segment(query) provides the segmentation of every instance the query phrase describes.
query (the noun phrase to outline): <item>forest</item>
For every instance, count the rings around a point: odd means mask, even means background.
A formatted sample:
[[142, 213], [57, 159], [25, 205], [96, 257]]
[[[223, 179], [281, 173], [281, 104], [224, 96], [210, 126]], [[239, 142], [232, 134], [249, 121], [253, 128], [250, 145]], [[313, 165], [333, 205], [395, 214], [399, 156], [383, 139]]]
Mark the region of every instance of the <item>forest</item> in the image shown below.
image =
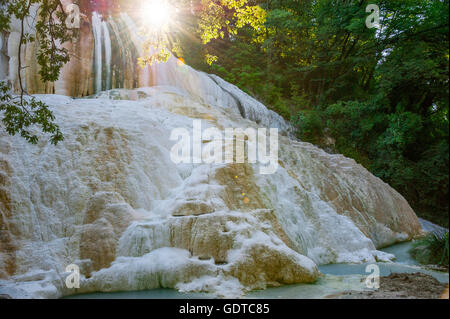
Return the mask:
[[221, 27], [222, 35], [204, 45], [203, 33], [193, 32], [182, 38], [183, 58], [193, 67], [218, 75], [259, 99], [292, 123], [299, 139], [313, 143], [332, 153], [341, 153], [355, 160], [398, 191], [409, 201], [418, 214], [448, 228], [449, 115], [449, 59], [448, 0], [378, 0], [380, 20], [379, 27], [367, 28], [366, 21], [370, 14], [364, 9], [373, 1], [329, 1], [270, 0], [272, 1], [252, 1], [265, 10], [263, 27], [245, 27], [233, 32]]

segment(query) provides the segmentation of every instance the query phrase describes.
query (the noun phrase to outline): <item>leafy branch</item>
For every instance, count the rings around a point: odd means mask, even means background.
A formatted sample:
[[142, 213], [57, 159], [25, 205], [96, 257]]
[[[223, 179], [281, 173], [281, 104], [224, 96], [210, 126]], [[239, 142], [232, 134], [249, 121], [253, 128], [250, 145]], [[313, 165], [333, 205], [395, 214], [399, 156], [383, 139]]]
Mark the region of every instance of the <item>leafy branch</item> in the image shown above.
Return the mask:
[[[55, 145], [64, 139], [58, 125], [54, 122], [55, 118], [52, 112], [46, 104], [28, 95], [22, 79], [23, 65], [22, 56], [23, 46], [36, 40], [36, 37], [39, 45], [37, 60], [40, 67], [39, 74], [43, 82], [53, 82], [58, 79], [61, 68], [69, 61], [70, 57], [67, 49], [57, 44], [70, 41], [75, 31], [68, 29], [65, 24], [60, 22], [67, 18], [64, 8], [60, 0], [29, 0], [25, 1], [15, 0], [10, 0], [0, 5], [0, 32], [5, 33], [9, 31], [12, 16], [19, 20], [20, 26], [20, 35], [17, 56], [18, 62], [17, 67], [18, 95], [13, 94], [11, 87], [13, 83], [9, 84], [5, 81], [0, 82], [0, 112], [2, 112], [2, 122], [7, 132], [11, 135], [19, 134], [30, 143], [37, 144], [38, 138], [36, 134], [31, 133], [30, 128], [37, 125], [41, 127], [42, 131], [50, 134], [50, 142]], [[25, 22], [30, 17], [33, 6], [38, 6], [38, 19], [34, 27], [35, 34], [25, 33]]]

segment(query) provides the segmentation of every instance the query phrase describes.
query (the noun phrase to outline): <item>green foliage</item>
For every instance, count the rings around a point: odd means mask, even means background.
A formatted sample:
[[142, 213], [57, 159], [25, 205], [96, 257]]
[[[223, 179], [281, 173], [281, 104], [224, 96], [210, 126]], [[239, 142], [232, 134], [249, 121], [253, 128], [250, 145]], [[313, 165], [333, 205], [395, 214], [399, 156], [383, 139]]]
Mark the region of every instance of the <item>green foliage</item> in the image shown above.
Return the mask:
[[371, 1], [339, 1], [323, 0], [315, 1], [273, 0], [252, 2], [266, 9], [266, 20], [263, 32], [247, 27], [240, 28], [237, 33], [209, 42], [205, 47], [219, 59], [210, 66], [198, 61], [194, 54], [186, 56], [186, 61], [196, 67], [219, 75], [256, 97], [294, 124], [299, 138], [320, 145], [331, 137], [335, 142], [334, 151], [353, 158], [399, 191], [420, 215], [443, 225], [448, 225], [448, 149], [449, 45], [448, 24], [449, 0], [379, 0], [382, 30], [370, 29], [364, 24], [368, 14], [364, 10]]
[[375, 100], [365, 102], [355, 101], [340, 102], [332, 104], [325, 108], [324, 113], [327, 119], [327, 126], [330, 130], [332, 135], [336, 137], [338, 146], [349, 145], [354, 148], [364, 148], [368, 140], [375, 143], [373, 132], [378, 129], [384, 126], [386, 121], [386, 116], [380, 108], [379, 100]]
[[291, 114], [289, 107], [286, 100], [282, 99], [281, 99], [268, 106], [270, 109], [276, 112], [284, 118], [284, 119], [289, 121]]
[[206, 44], [215, 39], [223, 38], [227, 35], [236, 35], [239, 29], [248, 26], [256, 30], [261, 30], [263, 29], [266, 16], [266, 12], [259, 5], [251, 5], [249, 0], [220, 0], [216, 1], [206, 0], [201, 0], [201, 10], [199, 15], [198, 26], [201, 38], [203, 43]]
[[304, 111], [299, 111], [296, 115], [292, 117], [291, 122], [297, 129], [297, 135], [307, 141], [319, 144], [318, 138], [322, 136], [324, 128], [323, 121], [321, 118], [320, 113], [314, 110], [302, 110]]
[[71, 40], [75, 32], [67, 28], [65, 23], [66, 15], [60, 1], [58, 0], [43, 0], [39, 1], [35, 0], [33, 2], [40, 4], [39, 17], [36, 23], [36, 33], [39, 38], [39, 49], [37, 55], [37, 60], [40, 67], [39, 73], [43, 82], [52, 82], [58, 79], [60, 71], [64, 64], [70, 60], [69, 54], [67, 49], [60, 46], [58, 43], [63, 43]]
[[[180, 51], [173, 47], [187, 37], [191, 40], [193, 35], [197, 35], [199, 43], [206, 44], [210, 43], [216, 40], [229, 39], [237, 35], [239, 31], [245, 28], [249, 28], [254, 31], [253, 42], [257, 43], [262, 41], [265, 29], [266, 11], [251, 0], [167, 0], [169, 4], [181, 9], [178, 13], [177, 21], [171, 28], [161, 26], [157, 28], [154, 26], [142, 28], [141, 32], [146, 40], [144, 46], [163, 47], [167, 48], [173, 53], [179, 55]], [[144, 51], [144, 56], [140, 58], [140, 62], [144, 64], [150, 64], [154, 62], [166, 61], [166, 56], [161, 53], [162, 49]], [[197, 56], [203, 58], [203, 63], [209, 66], [218, 61], [219, 57], [204, 49], [202, 54]], [[184, 52], [188, 50], [180, 50]]]
[[[20, 53], [23, 46], [38, 39], [38, 48], [37, 61], [40, 66], [39, 75], [44, 82], [57, 81], [61, 69], [70, 59], [67, 49], [61, 47], [60, 44], [71, 40], [75, 31], [69, 30], [64, 23], [66, 16], [60, 0], [30, 0], [24, 1], [8, 0], [2, 2], [0, 8], [0, 33], [9, 31], [12, 15], [19, 20], [21, 33], [18, 51]], [[36, 125], [40, 126], [43, 132], [51, 134], [50, 140], [54, 145], [63, 140], [63, 136], [57, 124], [54, 123], [54, 115], [44, 103], [28, 96], [23, 84], [22, 71], [26, 66], [22, 66], [22, 57], [18, 53], [18, 82], [20, 89], [19, 95], [12, 94], [6, 82], [0, 82], [0, 111], [2, 111], [2, 122], [6, 131], [12, 135], [19, 134], [28, 141], [34, 144], [38, 142], [38, 137], [29, 130], [31, 126]], [[33, 34], [25, 32], [26, 19], [30, 17], [30, 12], [32, 5], [39, 5], [38, 17], [36, 21], [35, 30]]]
[[440, 265], [448, 267], [449, 263], [449, 238], [448, 232], [443, 236], [437, 236], [433, 234], [429, 234], [423, 238], [418, 240], [414, 242], [412, 249], [410, 251], [411, 256], [422, 264], [431, 264]]
[[[150, 66], [155, 63], [162, 62], [167, 62], [171, 55], [171, 52], [167, 48], [165, 41], [148, 41], [145, 43], [144, 50], [145, 54], [141, 57], [138, 57], [138, 64], [143, 68], [148, 65]], [[154, 52], [152, 54], [148, 53], [152, 51]]]
[[3, 113], [2, 123], [4, 124], [6, 130], [10, 135], [14, 135], [18, 133], [29, 142], [33, 144], [37, 144], [38, 137], [28, 129], [33, 125], [40, 125], [42, 131], [51, 134], [50, 142], [55, 145], [64, 139], [58, 126], [52, 122], [56, 119], [50, 110], [49, 110], [47, 105], [42, 102], [37, 100], [33, 97], [21, 99], [20, 96], [15, 96], [11, 95], [9, 88], [3, 80], [0, 84], [0, 109]]

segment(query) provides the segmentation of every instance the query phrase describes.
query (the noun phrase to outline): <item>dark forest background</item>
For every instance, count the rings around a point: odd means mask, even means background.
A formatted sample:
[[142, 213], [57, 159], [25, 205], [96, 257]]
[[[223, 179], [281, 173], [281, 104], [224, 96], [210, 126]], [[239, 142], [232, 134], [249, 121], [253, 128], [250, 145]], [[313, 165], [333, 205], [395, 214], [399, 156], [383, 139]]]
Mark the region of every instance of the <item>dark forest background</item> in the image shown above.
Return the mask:
[[[196, 40], [187, 36], [182, 40], [183, 56], [187, 63], [198, 69], [217, 74], [260, 100], [295, 126], [298, 138], [315, 144], [330, 152], [341, 153], [354, 159], [400, 192], [409, 202], [419, 216], [448, 227], [449, 115], [449, 36], [448, 31], [449, 0], [407, 0], [351, 1], [316, 0], [251, 1], [267, 10], [267, 18], [264, 30], [243, 27], [237, 34], [228, 34], [225, 28], [223, 37], [204, 45], [198, 36]], [[367, 28], [366, 23], [366, 6], [372, 2], [380, 7], [380, 28]], [[217, 56], [217, 60], [210, 65], [204, 60], [205, 53]]]

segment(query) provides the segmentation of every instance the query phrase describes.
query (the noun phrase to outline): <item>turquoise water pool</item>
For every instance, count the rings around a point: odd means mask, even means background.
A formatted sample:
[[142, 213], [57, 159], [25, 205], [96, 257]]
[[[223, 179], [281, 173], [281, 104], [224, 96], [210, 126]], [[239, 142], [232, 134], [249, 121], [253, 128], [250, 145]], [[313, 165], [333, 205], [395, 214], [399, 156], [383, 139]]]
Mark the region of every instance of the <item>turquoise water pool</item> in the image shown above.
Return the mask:
[[[364, 281], [365, 277], [370, 273], [365, 272], [367, 264], [331, 264], [319, 266], [319, 270], [323, 274], [315, 284], [302, 284], [290, 285], [249, 292], [242, 298], [295, 298], [308, 299], [323, 298], [328, 295], [348, 290], [362, 290], [366, 289]], [[380, 275], [385, 276], [393, 272], [402, 273], [410, 273], [421, 272], [432, 276], [441, 282], [445, 283], [449, 283], [449, 274], [447, 273], [430, 270], [422, 267], [413, 259], [409, 255], [408, 251], [412, 243], [408, 242], [391, 246], [380, 250], [396, 255], [395, 263], [376, 263], [379, 267], [380, 271]], [[117, 292], [81, 294], [67, 297], [65, 298], [84, 299], [102, 299], [106, 298], [131, 299], [178, 299], [195, 298], [199, 299], [208, 298], [215, 298], [215, 295], [206, 293], [183, 293], [173, 289], [151, 289], [153, 290]]]

